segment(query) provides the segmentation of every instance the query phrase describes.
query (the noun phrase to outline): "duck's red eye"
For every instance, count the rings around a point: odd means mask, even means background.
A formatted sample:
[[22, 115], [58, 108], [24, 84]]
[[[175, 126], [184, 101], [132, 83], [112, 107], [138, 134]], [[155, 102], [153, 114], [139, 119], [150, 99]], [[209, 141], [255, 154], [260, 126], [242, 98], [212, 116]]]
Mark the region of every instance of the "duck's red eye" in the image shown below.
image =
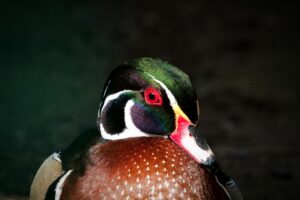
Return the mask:
[[161, 106], [163, 101], [161, 95], [158, 90], [155, 89], [151, 87], [147, 88], [144, 92], [144, 98], [146, 102], [150, 105]]

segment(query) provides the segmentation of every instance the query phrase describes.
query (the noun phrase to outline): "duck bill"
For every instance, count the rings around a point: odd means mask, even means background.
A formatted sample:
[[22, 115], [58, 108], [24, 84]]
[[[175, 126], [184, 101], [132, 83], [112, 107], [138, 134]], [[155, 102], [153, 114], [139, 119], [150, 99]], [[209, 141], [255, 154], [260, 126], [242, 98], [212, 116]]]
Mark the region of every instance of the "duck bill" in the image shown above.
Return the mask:
[[212, 155], [212, 153], [210, 149], [202, 148], [201, 147], [197, 142], [195, 132], [195, 126], [183, 112], [178, 105], [177, 107], [173, 107], [176, 117], [176, 127], [175, 131], [171, 133], [170, 137], [173, 142], [174, 142], [193, 158], [196, 161], [201, 164], [205, 164]]

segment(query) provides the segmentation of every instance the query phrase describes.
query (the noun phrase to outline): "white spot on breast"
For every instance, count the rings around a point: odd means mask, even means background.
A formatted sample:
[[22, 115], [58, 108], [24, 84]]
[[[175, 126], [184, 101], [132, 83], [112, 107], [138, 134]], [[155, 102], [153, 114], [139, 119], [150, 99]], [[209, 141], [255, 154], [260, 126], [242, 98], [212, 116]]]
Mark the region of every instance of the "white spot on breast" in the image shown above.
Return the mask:
[[166, 181], [164, 183], [167, 188], [168, 188], [170, 184], [168, 183], [170, 182]]
[[158, 187], [158, 189], [162, 189], [162, 184], [159, 184]]
[[163, 196], [161, 190], [158, 195], [158, 199], [163, 199]]
[[184, 193], [182, 191], [180, 194], [181, 199], [182, 198], [184, 197]]
[[137, 196], [139, 199], [142, 198], [142, 194], [140, 193], [139, 192]]
[[153, 195], [154, 195], [155, 189], [153, 185], [151, 188], [151, 190], [150, 194]]
[[140, 189], [142, 188], [142, 185], [140, 184], [138, 184], [137, 188]]

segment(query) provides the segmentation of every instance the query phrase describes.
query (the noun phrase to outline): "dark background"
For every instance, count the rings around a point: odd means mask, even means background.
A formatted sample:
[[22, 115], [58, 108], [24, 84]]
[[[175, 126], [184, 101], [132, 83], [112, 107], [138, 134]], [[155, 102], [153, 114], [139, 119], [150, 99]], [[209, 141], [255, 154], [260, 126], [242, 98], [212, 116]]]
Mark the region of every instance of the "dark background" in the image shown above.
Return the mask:
[[218, 1], [127, 1], [121, 2], [85, 1], [18, 1], [2, 2], [0, 8], [1, 25], [0, 30], [0, 87], [1, 91], [0, 108], [0, 199], [21, 199], [29, 194], [30, 184], [36, 170], [43, 159], [54, 151], [65, 147], [82, 131], [95, 125], [98, 106], [104, 81], [113, 68], [126, 60], [142, 56], [160, 57], [178, 66], [190, 75], [197, 90], [201, 106], [201, 125], [202, 133], [209, 143], [226, 171], [234, 177], [246, 199], [299, 199], [300, 157], [298, 120], [299, 116], [299, 24], [297, 6], [281, 1], [256, 1], [249, 0], [233, 3]]

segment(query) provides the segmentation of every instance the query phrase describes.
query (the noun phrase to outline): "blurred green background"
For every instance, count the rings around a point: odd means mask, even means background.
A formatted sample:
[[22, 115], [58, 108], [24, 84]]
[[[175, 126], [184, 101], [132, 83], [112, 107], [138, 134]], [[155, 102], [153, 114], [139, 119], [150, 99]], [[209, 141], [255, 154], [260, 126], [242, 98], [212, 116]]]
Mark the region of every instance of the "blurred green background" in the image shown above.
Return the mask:
[[299, 24], [298, 10], [296, 6], [288, 3], [270, 1], [258, 2], [248, 0], [236, 3], [208, 1], [142, 1], [134, 0], [120, 2], [116, 1], [76, 0], [46, 1], [10, 1], [0, 3], [1, 26], [0, 31], [0, 137], [0, 199], [26, 199], [34, 174], [42, 160], [54, 151], [65, 147], [83, 130], [95, 126], [98, 106], [104, 81], [112, 69], [124, 61], [143, 56], [160, 57], [178, 66], [190, 75], [197, 90], [201, 106], [201, 125], [202, 133], [209, 143], [226, 171], [234, 177], [246, 199], [298, 199], [300, 194], [298, 187], [300, 175], [299, 120]]

